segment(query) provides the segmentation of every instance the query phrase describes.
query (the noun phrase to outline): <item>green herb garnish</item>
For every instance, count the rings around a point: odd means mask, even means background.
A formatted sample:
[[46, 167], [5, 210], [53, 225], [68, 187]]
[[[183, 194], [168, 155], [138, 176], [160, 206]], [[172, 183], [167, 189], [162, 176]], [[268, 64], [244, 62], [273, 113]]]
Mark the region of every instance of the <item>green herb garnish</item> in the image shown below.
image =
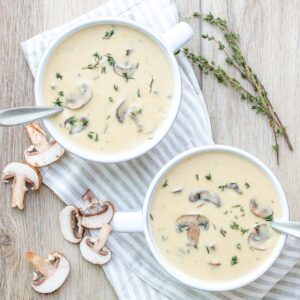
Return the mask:
[[137, 91], [137, 96], [140, 98], [141, 97], [140, 90], [139, 88]]
[[231, 265], [234, 265], [238, 264], [238, 260], [237, 256], [233, 256], [231, 260]]
[[154, 79], [152, 75], [151, 81], [149, 86], [150, 88], [150, 93], [152, 93], [152, 89], [154, 81]]
[[225, 237], [227, 233], [224, 229], [223, 229], [221, 227], [220, 232], [223, 237]]
[[53, 102], [55, 105], [56, 106], [62, 107], [60, 106], [62, 106], [62, 102], [60, 98], [58, 98]]
[[237, 249], [240, 250], [241, 250], [241, 244], [239, 242], [236, 246]]
[[167, 178], [162, 186], [162, 188], [164, 188], [168, 186], [168, 183]]
[[56, 77], [57, 79], [61, 79], [62, 81], [63, 77], [60, 73], [56, 73]]
[[210, 173], [207, 175], [205, 175], [205, 178], [210, 181], [211, 179], [212, 181], [212, 177]]
[[247, 190], [248, 189], [250, 188], [250, 186], [248, 182], [244, 182], [246, 183], [244, 184]]
[[115, 91], [118, 91], [118, 87], [115, 83], [113, 87]]
[[135, 78], [129, 75], [127, 74], [129, 73], [125, 72], [123, 73], [122, 74], [122, 75], [126, 82], [127, 82], [131, 79], [133, 79]]
[[152, 215], [153, 214], [150, 214], [150, 218], [153, 222], [154, 219]]
[[250, 229], [242, 228], [240, 230], [242, 234], [244, 234], [248, 232], [249, 230]]
[[235, 222], [233, 220], [231, 225], [230, 223], [230, 228], [234, 230], [238, 230], [239, 229], [239, 225]]
[[199, 181], [199, 175], [197, 174], [195, 174], [196, 180]]
[[114, 29], [110, 29], [112, 30], [106, 32], [103, 38], [104, 39], [109, 39], [113, 36], [115, 32]]
[[104, 65], [101, 70], [102, 75], [103, 74], [106, 74], [106, 67]]
[[263, 219], [266, 221], [269, 222], [273, 222], [273, 211], [272, 214], [271, 214]]
[[108, 100], [113, 103], [114, 101], [112, 97], [109, 97]]
[[112, 58], [111, 54], [106, 54], [107, 60], [110, 66], [114, 66], [115, 65], [115, 61], [113, 57]]

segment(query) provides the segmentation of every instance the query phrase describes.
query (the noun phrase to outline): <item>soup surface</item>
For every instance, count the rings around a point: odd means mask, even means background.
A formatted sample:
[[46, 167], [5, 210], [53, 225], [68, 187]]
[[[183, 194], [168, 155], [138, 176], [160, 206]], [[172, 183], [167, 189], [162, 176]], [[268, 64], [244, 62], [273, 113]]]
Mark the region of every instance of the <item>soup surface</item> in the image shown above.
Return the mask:
[[149, 218], [151, 232], [157, 247], [163, 257], [174, 267], [192, 278], [213, 281], [227, 281], [246, 275], [263, 263], [269, 256], [278, 241], [280, 234], [272, 230], [269, 224], [271, 220], [281, 218], [281, 209], [278, 197], [271, 182], [259, 168], [249, 161], [239, 156], [224, 152], [212, 152], [199, 154], [183, 161], [169, 171], [165, 178], [161, 181], [153, 195]]
[[67, 38], [54, 52], [49, 60], [45, 73], [43, 83], [43, 92], [44, 102], [49, 105], [65, 106], [64, 112], [51, 118], [51, 122], [63, 137], [78, 147], [87, 151], [104, 154], [127, 152], [145, 143], [154, 137], [157, 131], [168, 117], [172, 103], [173, 77], [170, 65], [161, 49], [148, 37], [139, 32], [124, 26], [98, 25], [82, 30]]

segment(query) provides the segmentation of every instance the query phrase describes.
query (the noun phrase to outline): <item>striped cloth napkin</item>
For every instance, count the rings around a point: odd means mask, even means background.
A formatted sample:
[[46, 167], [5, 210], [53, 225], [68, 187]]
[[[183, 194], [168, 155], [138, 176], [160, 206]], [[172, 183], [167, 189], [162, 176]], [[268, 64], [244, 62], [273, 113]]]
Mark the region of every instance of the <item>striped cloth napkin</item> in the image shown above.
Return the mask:
[[[183, 94], [180, 112], [174, 125], [162, 142], [153, 150], [139, 158], [125, 163], [107, 165], [94, 163], [83, 160], [68, 153], [58, 162], [43, 170], [43, 182], [59, 196], [66, 204], [81, 205], [80, 197], [87, 188], [91, 188], [99, 198], [108, 198], [112, 200], [119, 211], [141, 209], [147, 188], [157, 171], [168, 161], [179, 153], [192, 147], [207, 144], [213, 144], [209, 119], [201, 91], [192, 68], [184, 57], [179, 55], [178, 60], [181, 70]], [[150, 252], [142, 234], [127, 234], [113, 233], [107, 246], [113, 251], [113, 259], [103, 268], [108, 278], [120, 299], [140, 300], [149, 299], [260, 299], [266, 296], [267, 299], [295, 299], [296, 295], [300, 296], [300, 251], [296, 248], [300, 243], [289, 237], [283, 252], [273, 267], [254, 283], [234, 291], [219, 293], [211, 293], [190, 288], [180, 284], [166, 273], [158, 264]], [[157, 33], [161, 34], [169, 29], [179, 21], [177, 10], [173, 1], [167, 0], [113, 0], [67, 24], [38, 35], [22, 43], [22, 47], [32, 73], [35, 75], [41, 57], [46, 48], [53, 39], [64, 30], [78, 22], [91, 18], [102, 16], [117, 16], [132, 19], [152, 29]]]

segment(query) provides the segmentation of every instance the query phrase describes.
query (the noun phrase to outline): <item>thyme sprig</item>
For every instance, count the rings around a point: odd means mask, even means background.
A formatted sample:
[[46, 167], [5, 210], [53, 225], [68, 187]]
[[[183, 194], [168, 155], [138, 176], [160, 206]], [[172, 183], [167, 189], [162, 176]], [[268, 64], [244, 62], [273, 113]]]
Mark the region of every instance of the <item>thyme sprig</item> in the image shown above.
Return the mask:
[[219, 83], [230, 86], [231, 88], [240, 93], [241, 100], [246, 101], [251, 104], [251, 108], [257, 112], [255, 113], [264, 115], [267, 119], [274, 136], [274, 144], [272, 147], [276, 155], [277, 163], [279, 165], [279, 147], [278, 138], [282, 136], [290, 150], [293, 151], [293, 149], [286, 128], [282, 123], [278, 115], [274, 109], [269, 99], [265, 88], [258, 78], [256, 74], [248, 64], [244, 56], [239, 43], [239, 36], [228, 28], [226, 20], [218, 17], [214, 17], [212, 13], [206, 14], [195, 12], [192, 17], [199, 17], [210, 24], [217, 27], [221, 31], [226, 42], [226, 46], [222, 41], [218, 40], [213, 36], [206, 34], [202, 34], [201, 38], [214, 43], [217, 45], [219, 50], [223, 52], [226, 64], [235, 68], [240, 74], [242, 79], [246, 80], [252, 88], [251, 92], [243, 86], [240, 81], [235, 78], [230, 76], [221, 66], [217, 65], [213, 61], [209, 61], [206, 57], [192, 53], [188, 48], [184, 48], [183, 52], [190, 61], [197, 66], [205, 74], [211, 74], [217, 79]]

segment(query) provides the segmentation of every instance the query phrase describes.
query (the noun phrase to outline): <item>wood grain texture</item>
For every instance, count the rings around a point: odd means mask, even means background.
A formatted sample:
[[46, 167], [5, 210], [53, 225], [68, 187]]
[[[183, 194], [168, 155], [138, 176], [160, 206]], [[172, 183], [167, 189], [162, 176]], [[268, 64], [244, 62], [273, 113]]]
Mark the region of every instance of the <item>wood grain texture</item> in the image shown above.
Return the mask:
[[[300, 93], [298, 81], [300, 69], [299, 55], [300, 17], [300, 2], [296, 0], [285, 1], [277, 0], [244, 1], [224, 0], [181, 1], [176, 0], [182, 18], [201, 8], [203, 12], [211, 11], [228, 19], [230, 27], [241, 34], [241, 43], [250, 64], [254, 68], [266, 87], [272, 102], [287, 126], [295, 149], [294, 153], [289, 153], [284, 144], [282, 148], [280, 168], [276, 164], [271, 147], [272, 135], [265, 121], [253, 113], [245, 103], [241, 103], [237, 94], [225, 87], [221, 87], [212, 77], [199, 75], [211, 119], [214, 138], [217, 143], [233, 145], [244, 149], [258, 156], [272, 169], [282, 183], [290, 203], [292, 219], [296, 220], [300, 211], [300, 205], [298, 200], [300, 176], [298, 170], [300, 166], [299, 159], [299, 122], [298, 97]], [[67, 242], [61, 236], [58, 226], [58, 214], [64, 204], [45, 186], [38, 192], [27, 196], [26, 208], [21, 212], [10, 207], [11, 191], [9, 185], [0, 184], [1, 201], [0, 220], [0, 283], [1, 299], [117, 299], [101, 268], [88, 264], [80, 255], [78, 247]], [[100, 5], [105, 0], [36, 0], [26, 1], [20, 0], [10, 1], [0, 0], [0, 82], [1, 86], [0, 103], [1, 108], [6, 107], [34, 104], [33, 80], [20, 49], [20, 42], [42, 31], [64, 23], [81, 14]], [[24, 252], [30, 249], [44, 255], [50, 251], [59, 250], [65, 253], [71, 264], [71, 273], [63, 287], [51, 295], [45, 296], [36, 294], [30, 287], [31, 269], [23, 258]], [[22, 153], [28, 142], [22, 127], [0, 129], [1, 169], [10, 161], [23, 159]], [[211, 28], [194, 19], [192, 23], [195, 31], [195, 36], [189, 46], [195, 51], [201, 51], [216, 61], [219, 55], [215, 48], [199, 40], [200, 24], [202, 33], [210, 32]]]

